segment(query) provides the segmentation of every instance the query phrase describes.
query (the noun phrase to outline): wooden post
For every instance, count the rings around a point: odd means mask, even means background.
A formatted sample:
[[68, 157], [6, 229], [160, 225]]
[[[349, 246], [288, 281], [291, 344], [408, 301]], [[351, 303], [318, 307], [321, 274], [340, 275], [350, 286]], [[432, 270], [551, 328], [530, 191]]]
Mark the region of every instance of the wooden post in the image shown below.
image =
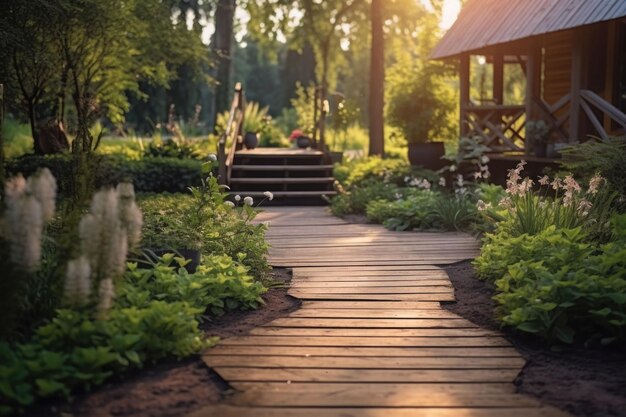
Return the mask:
[[4, 137], [3, 133], [4, 121], [4, 85], [0, 83], [0, 195], [3, 199], [4, 195], [4, 187], [5, 177], [4, 164], [5, 160], [4, 149]]
[[[540, 98], [541, 92], [541, 77], [542, 59], [540, 43], [535, 39], [531, 39], [528, 44], [526, 68], [526, 96], [525, 100], [526, 110], [526, 121], [532, 120], [536, 117], [535, 110], [535, 100]], [[525, 150], [526, 154], [530, 154], [531, 150], [531, 144], [525, 139]]]
[[569, 134], [569, 142], [580, 142], [582, 138], [581, 121], [581, 89], [583, 89], [585, 76], [584, 72], [585, 66], [584, 58], [585, 38], [586, 38], [584, 29], [576, 29], [574, 33], [572, 45], [571, 74], [571, 86], [570, 92], [571, 96], [569, 122], [570, 127]]
[[469, 133], [466, 110], [470, 102], [470, 56], [467, 54], [462, 54], [460, 57], [459, 73], [460, 87], [460, 133], [461, 137], [465, 136]]
[[[613, 96], [615, 85], [615, 73], [617, 54], [617, 49], [616, 45], [617, 41], [617, 21], [608, 22], [607, 37], [608, 35], [606, 54], [607, 58], [606, 63], [605, 84], [604, 93], [604, 99], [609, 103], [613, 103]], [[605, 112], [603, 122], [604, 130], [608, 132], [612, 131], [612, 120]]]
[[[243, 142], [243, 138], [245, 133], [244, 131], [245, 113], [246, 104], [245, 102], [245, 98], [242, 85], [238, 82], [235, 88], [235, 93], [238, 97], [238, 108], [241, 113], [241, 121], [238, 128], [237, 137], [238, 144]], [[242, 145], [238, 145], [238, 149]]]
[[502, 54], [498, 54], [493, 56], [493, 97], [495, 104], [500, 105], [504, 104], [504, 58]]

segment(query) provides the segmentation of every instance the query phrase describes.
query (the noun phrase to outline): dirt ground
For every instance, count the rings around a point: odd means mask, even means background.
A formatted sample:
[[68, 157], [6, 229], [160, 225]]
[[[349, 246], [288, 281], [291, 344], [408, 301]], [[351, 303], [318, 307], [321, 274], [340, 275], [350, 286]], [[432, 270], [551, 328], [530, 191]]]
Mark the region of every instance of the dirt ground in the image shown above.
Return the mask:
[[[68, 417], [105, 417], [113, 416], [136, 417], [167, 417], [184, 415], [196, 409], [218, 402], [223, 392], [229, 389], [228, 384], [202, 362], [198, 355], [179, 361], [169, 361], [153, 365], [119, 379], [113, 379], [89, 393], [77, 396], [71, 404], [61, 403], [43, 404], [25, 414], [29, 416], [46, 417], [53, 415]], [[287, 295], [287, 287], [275, 286], [264, 295], [265, 305], [257, 310], [240, 312], [232, 312], [201, 325], [207, 335], [225, 337], [243, 334], [253, 328], [285, 315], [299, 307], [300, 303], [297, 299]], [[291, 278], [290, 272], [285, 269], [275, 269], [272, 274], [277, 283], [288, 283]]]
[[[613, 349], [575, 347], [556, 351], [552, 350], [539, 340], [508, 330], [503, 330], [507, 337], [524, 356], [529, 361], [515, 382], [520, 392], [532, 395], [545, 402], [578, 416], [600, 417], [617, 416], [626, 416], [626, 352]], [[494, 311], [496, 304], [491, 298], [495, 294], [492, 286], [476, 278], [470, 262], [463, 262], [445, 268], [455, 288], [457, 302], [446, 304], [445, 308], [485, 328], [499, 330]]]

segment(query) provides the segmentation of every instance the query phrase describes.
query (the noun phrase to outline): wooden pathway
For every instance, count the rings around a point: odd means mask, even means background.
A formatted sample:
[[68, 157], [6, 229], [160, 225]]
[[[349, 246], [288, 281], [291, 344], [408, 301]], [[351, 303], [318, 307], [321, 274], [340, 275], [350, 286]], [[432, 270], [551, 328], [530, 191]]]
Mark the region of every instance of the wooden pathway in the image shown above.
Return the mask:
[[290, 207], [271, 209], [261, 215], [259, 220], [271, 222], [268, 237], [271, 244], [270, 259], [274, 266], [293, 267], [293, 279], [289, 294], [303, 300], [301, 309], [253, 330], [246, 336], [225, 339], [204, 354], [204, 361], [228, 382], [235, 391], [219, 405], [201, 409], [191, 415], [197, 417], [448, 417], [454, 416], [491, 417], [567, 416], [564, 412], [540, 404], [532, 398], [515, 393], [513, 382], [526, 361], [496, 332], [483, 329], [441, 307], [440, 302], [454, 300], [454, 293], [446, 272], [434, 266], [476, 257], [479, 245], [471, 236], [457, 233], [406, 233], [390, 232], [379, 226], [349, 224], [328, 214], [325, 208]]

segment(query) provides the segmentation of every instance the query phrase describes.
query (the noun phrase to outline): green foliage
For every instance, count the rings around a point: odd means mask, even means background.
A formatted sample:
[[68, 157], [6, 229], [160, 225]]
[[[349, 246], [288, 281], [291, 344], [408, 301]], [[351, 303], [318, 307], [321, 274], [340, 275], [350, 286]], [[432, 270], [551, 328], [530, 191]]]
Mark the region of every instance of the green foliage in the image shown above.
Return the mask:
[[193, 145], [187, 142], [181, 143], [172, 139], [167, 139], [163, 141], [157, 141], [153, 140], [145, 149], [145, 157], [152, 157], [176, 158], [180, 159], [196, 159], [200, 160], [204, 158]]
[[[165, 255], [152, 269], [138, 269], [136, 264], [130, 264], [124, 280], [118, 289], [118, 297], [114, 306], [103, 319], [94, 319], [89, 310], [58, 310], [53, 321], [36, 329], [34, 337], [28, 342], [12, 346], [0, 342], [0, 395], [0, 413], [8, 413], [32, 404], [36, 399], [57, 396], [67, 397], [74, 391], [88, 389], [103, 382], [112, 375], [143, 367], [147, 363], [167, 357], [185, 357], [211, 345], [215, 339], [205, 339], [198, 326], [203, 314], [219, 315], [226, 311], [241, 308], [257, 308], [263, 301], [260, 296], [267, 290], [246, 273], [248, 269], [225, 255], [208, 257], [194, 274], [188, 274], [185, 269], [173, 267], [174, 255]], [[182, 259], [175, 259], [181, 266], [186, 262]]]
[[265, 226], [251, 224], [257, 211], [247, 206], [232, 208], [224, 202], [225, 195], [220, 189], [215, 178], [209, 178], [201, 188], [193, 189], [192, 196], [162, 194], [147, 196], [139, 201], [144, 217], [143, 247], [157, 249], [185, 249], [200, 250], [204, 254], [225, 254], [237, 259], [243, 255], [242, 263], [250, 268], [254, 276], [261, 277], [270, 269], [265, 257], [269, 247], [264, 239]]
[[410, 174], [411, 168], [407, 161], [399, 159], [384, 159], [378, 156], [372, 156], [365, 158], [352, 160], [335, 166], [333, 175], [343, 186], [348, 187], [359, 185], [373, 179], [399, 185], [403, 185], [405, 177]]
[[626, 198], [626, 177], [623, 170], [626, 165], [626, 137], [614, 137], [606, 140], [598, 139], [593, 139], [578, 145], [572, 145], [561, 150], [563, 157], [561, 164], [565, 169], [572, 172], [578, 177], [584, 179], [590, 179], [594, 174], [599, 174], [606, 178], [611, 188], [619, 193], [621, 197], [622, 212], [625, 206], [624, 201]]
[[4, 150], [6, 158], [14, 158], [29, 153], [33, 152], [33, 140], [31, 135], [30, 128], [27, 124], [22, 124], [15, 120], [10, 118], [4, 120], [2, 127], [2, 133], [4, 140]]
[[534, 236], [524, 235], [515, 238], [501, 237], [491, 242], [476, 264], [480, 275], [495, 280], [499, 313], [504, 324], [512, 326], [521, 331], [535, 334], [551, 342], [570, 343], [577, 341], [599, 341], [603, 344], [619, 341], [623, 342], [626, 336], [626, 216], [621, 216], [614, 219], [615, 240], [598, 248], [588, 242], [590, 237], [579, 229], [558, 229], [553, 226]]
[[[199, 184], [202, 176], [202, 163], [195, 160], [172, 158], [145, 158], [138, 160], [130, 160], [120, 155], [92, 155], [90, 162], [95, 184], [98, 188], [115, 185], [121, 182], [129, 182], [133, 183], [137, 192], [186, 192], [189, 186]], [[21, 173], [27, 177], [40, 168], [45, 167], [49, 168], [58, 181], [60, 194], [66, 196], [73, 194], [74, 176], [77, 169], [78, 158], [72, 155], [53, 155], [45, 156], [28, 155], [7, 161], [6, 170], [11, 175]]]
[[341, 192], [331, 200], [331, 210], [335, 215], [342, 216], [350, 214], [364, 214], [367, 206], [370, 202], [382, 199], [385, 200], [390, 200], [394, 199], [399, 190], [398, 187], [392, 184], [388, 184], [378, 181], [362, 181], [358, 185], [352, 186], [348, 192]]
[[264, 127], [267, 123], [268, 112], [269, 108], [265, 107], [261, 108], [258, 102], [247, 102], [246, 105], [244, 115], [244, 124], [243, 128], [245, 132], [259, 133], [263, 131]]

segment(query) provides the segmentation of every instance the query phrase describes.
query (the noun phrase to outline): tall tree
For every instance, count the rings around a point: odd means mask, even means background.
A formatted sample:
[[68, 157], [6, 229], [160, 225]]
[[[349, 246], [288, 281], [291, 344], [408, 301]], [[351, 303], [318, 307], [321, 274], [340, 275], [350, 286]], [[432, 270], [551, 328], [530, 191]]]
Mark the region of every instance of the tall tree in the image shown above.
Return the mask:
[[371, 0], [371, 49], [369, 105], [369, 155], [384, 155], [384, 82], [385, 74], [384, 65], [385, 61], [384, 46], [383, 17], [383, 4], [382, 0]]
[[233, 60], [234, 20], [236, 8], [236, 0], [218, 0], [215, 13], [215, 31], [212, 42], [212, 47], [216, 63], [216, 67], [214, 77], [217, 83], [215, 88], [213, 104], [213, 123], [217, 119], [217, 115], [229, 107], [229, 102], [230, 92], [232, 88], [231, 77], [233, 69], [232, 64]]

